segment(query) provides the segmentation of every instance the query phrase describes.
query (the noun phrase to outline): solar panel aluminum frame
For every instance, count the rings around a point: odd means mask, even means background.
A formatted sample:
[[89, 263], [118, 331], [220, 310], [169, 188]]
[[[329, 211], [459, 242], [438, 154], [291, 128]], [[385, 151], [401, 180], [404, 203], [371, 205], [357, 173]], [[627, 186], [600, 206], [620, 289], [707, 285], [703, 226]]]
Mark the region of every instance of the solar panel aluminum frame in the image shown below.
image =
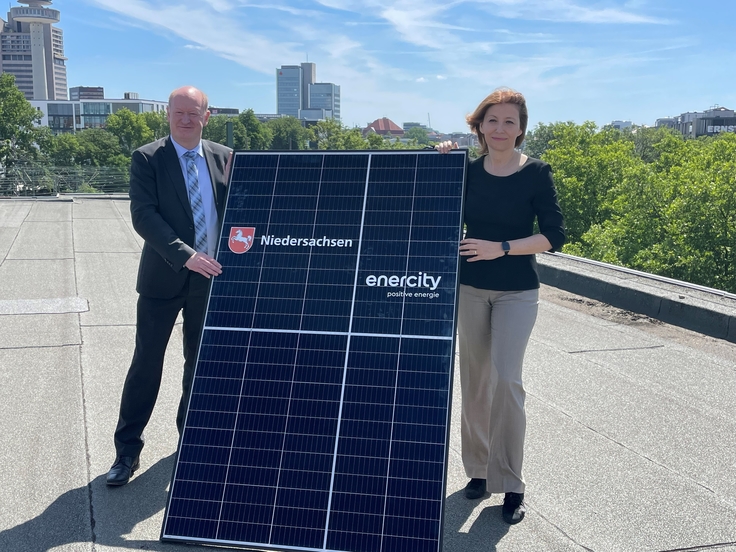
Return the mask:
[[[195, 389], [195, 382], [197, 382], [200, 370], [200, 362], [203, 362], [203, 349], [206, 337], [214, 335], [213, 333], [224, 328], [213, 328], [209, 325], [214, 289], [225, 279], [221, 276], [213, 281], [208, 299], [205, 320], [205, 327], [202, 333], [189, 402], [189, 406], [177, 454], [162, 526], [161, 540], [167, 542], [223, 546], [246, 549], [297, 550], [331, 550], [339, 551], [346, 550], [366, 552], [384, 550], [383, 543], [380, 547], [358, 546], [354, 545], [354, 537], [351, 546], [337, 547], [328, 547], [328, 536], [330, 532], [338, 530], [330, 528], [331, 514], [330, 506], [327, 507], [323, 544], [318, 546], [313, 545], [276, 543], [272, 542], [248, 541], [224, 538], [194, 536], [190, 534], [176, 534], [171, 530], [167, 531], [168, 524], [173, 517], [172, 510], [172, 503], [177, 497], [177, 485], [182, 484], [179, 476], [184, 477], [182, 473], [185, 462], [181, 457], [187, 453], [187, 447], [193, 448], [192, 443], [187, 444], [188, 431], [199, 431], [189, 427], [191, 413], [197, 411], [192, 406]], [[359, 274], [366, 271], [361, 269], [360, 263], [366, 212], [366, 205], [369, 194], [368, 188], [370, 183], [371, 171], [370, 161], [374, 158], [385, 156], [389, 159], [394, 156], [416, 156], [418, 167], [420, 156], [432, 156], [436, 159], [444, 159], [449, 161], [451, 157], [442, 157], [436, 152], [424, 150], [371, 150], [369, 151], [312, 151], [278, 152], [269, 151], [259, 152], [239, 151], [234, 154], [230, 175], [231, 186], [228, 187], [228, 195], [220, 232], [220, 238], [218, 242], [218, 251], [216, 257], [223, 265], [223, 275], [234, 268], [226, 265], [221, 258], [233, 253], [240, 253], [230, 248], [227, 252], [232, 227], [236, 226], [228, 219], [228, 215], [235, 207], [233, 197], [238, 195], [232, 191], [241, 184], [234, 176], [239, 168], [239, 158], [255, 156], [263, 158], [277, 156], [280, 162], [282, 156], [297, 159], [309, 156], [321, 156], [323, 168], [327, 157], [366, 156], [367, 164], [363, 194], [362, 217], [360, 225], [360, 234], [354, 274], [352, 304], [350, 316], [350, 326], [352, 330], [354, 317], [356, 300], [356, 294], [359, 284]], [[430, 547], [425, 546], [420, 550], [430, 550], [438, 552], [442, 549], [444, 517], [444, 503], [446, 491], [447, 477], [446, 467], [448, 458], [451, 402], [452, 398], [452, 381], [455, 350], [454, 338], [457, 326], [457, 310], [459, 283], [458, 277], [459, 259], [456, 252], [459, 241], [462, 237], [462, 217], [467, 167], [467, 150], [456, 150], [447, 154], [457, 161], [455, 165], [462, 165], [462, 176], [459, 180], [460, 191], [457, 197], [458, 204], [457, 213], [457, 239], [451, 244], [455, 251], [454, 272], [454, 284], [451, 327], [453, 332], [450, 337], [445, 336], [441, 338], [424, 335], [406, 336], [402, 334], [392, 334], [388, 336], [394, 340], [398, 339], [400, 346], [402, 338], [408, 341], [412, 338], [425, 339], [443, 339], [449, 342], [449, 367], [446, 376], [447, 380], [446, 401], [444, 407], [444, 429], [442, 437], [443, 449], [441, 471], [441, 490], [437, 493], [439, 501], [439, 509], [436, 520], [437, 530], [437, 536], [429, 539]], [[343, 352], [345, 357], [343, 369], [342, 392], [340, 399], [340, 414], [337, 420], [337, 430], [334, 436], [334, 456], [337, 460], [341, 440], [346, 439], [340, 432], [340, 424], [342, 420], [343, 399], [346, 385], [345, 379], [349, 368], [348, 360], [351, 353], [350, 344], [351, 336], [362, 336], [379, 335], [369, 332], [365, 334], [354, 333], [348, 330], [347, 335], [347, 347]], [[333, 484], [337, 474], [336, 466], [333, 460], [332, 470], [330, 474], [332, 481], [329, 491], [329, 504], [333, 503], [334, 489]], [[225, 491], [228, 485], [234, 484], [227, 479], [222, 483], [223, 489], [220, 505], [220, 514], [221, 516], [225, 502]], [[237, 328], [250, 336], [254, 335], [258, 330], [254, 325], [248, 328]], [[401, 360], [401, 353], [396, 353], [397, 363], [397, 373], [394, 391], [398, 388], [398, 364]], [[384, 498], [384, 529], [388, 518], [385, 509], [385, 504], [388, 500], [388, 489]], [[260, 328], [265, 332], [272, 331], [276, 334], [280, 335], [284, 333], [283, 328], [277, 328], [272, 330]], [[406, 291], [407, 278], [412, 278], [406, 273], [404, 279], [399, 281]], [[236, 425], [243, 414], [239, 409], [234, 415]], [[299, 329], [299, 336], [316, 333]], [[245, 371], [250, 361], [243, 363], [243, 379], [245, 382]], [[255, 244], [257, 238], [253, 234], [248, 249]], [[412, 281], [421, 284], [422, 272]], [[389, 453], [389, 457], [380, 457], [389, 464], [393, 461]], [[381, 542], [389, 537], [383, 532], [380, 536]], [[397, 410], [398, 404], [394, 395], [393, 409]], [[307, 531], [301, 527], [292, 527], [297, 531]], [[359, 531], [347, 531], [352, 535], [359, 534]], [[428, 275], [425, 274], [423, 281], [426, 285]], [[311, 259], [313, 246], [309, 246]], [[197, 445], [209, 450], [207, 445]], [[279, 487], [274, 487], [274, 493], [278, 492]], [[414, 548], [408, 547], [401, 550], [413, 550]], [[331, 335], [341, 332], [326, 332]], [[232, 427], [233, 435], [237, 427]], [[416, 176], [413, 185], [417, 186]], [[363, 420], [367, 424], [372, 420]], [[274, 501], [274, 512], [277, 507]], [[232, 465], [228, 463], [228, 471]], [[277, 193], [273, 191], [273, 198]], [[407, 243], [411, 244], [411, 237]], [[370, 285], [367, 278], [366, 285]], [[235, 330], [232, 326], [228, 330]], [[271, 348], [272, 352], [278, 348]], [[218, 535], [220, 530], [218, 521]], [[386, 480], [390, 479], [387, 473]], [[315, 440], [320, 436], [314, 436]], [[416, 445], [422, 445], [419, 441]], [[405, 539], [410, 537], [401, 536]], [[403, 329], [403, 318], [401, 324]], [[336, 542], [333, 537], [332, 542]], [[434, 547], [430, 546], [434, 542]]]

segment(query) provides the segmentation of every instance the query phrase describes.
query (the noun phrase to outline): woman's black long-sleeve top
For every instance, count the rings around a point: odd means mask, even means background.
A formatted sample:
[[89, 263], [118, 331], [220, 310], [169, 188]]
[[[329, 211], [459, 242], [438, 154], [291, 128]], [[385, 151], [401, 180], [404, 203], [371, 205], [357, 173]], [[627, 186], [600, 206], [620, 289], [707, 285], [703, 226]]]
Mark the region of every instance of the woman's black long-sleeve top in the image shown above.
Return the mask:
[[[491, 175], [483, 167], [483, 156], [469, 164], [464, 212], [464, 221], [466, 225], [466, 237], [499, 242], [529, 237], [534, 233], [534, 222], [536, 217], [540, 233], [549, 240], [553, 251], [561, 248], [565, 240], [564, 223], [552, 177], [551, 168], [547, 163], [531, 158], [514, 174], [503, 177]], [[507, 255], [496, 259], [471, 262], [461, 256], [460, 283], [482, 289], [502, 291], [526, 290], [540, 288], [535, 255]]]

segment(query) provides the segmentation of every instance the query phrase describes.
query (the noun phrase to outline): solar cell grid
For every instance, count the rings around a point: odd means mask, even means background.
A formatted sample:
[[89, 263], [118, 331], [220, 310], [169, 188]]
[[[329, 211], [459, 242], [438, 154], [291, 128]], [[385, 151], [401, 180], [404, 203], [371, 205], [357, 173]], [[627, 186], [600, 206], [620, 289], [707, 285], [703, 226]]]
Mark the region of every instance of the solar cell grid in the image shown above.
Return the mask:
[[[264, 152], [236, 153], [218, 255], [224, 273], [213, 281], [190, 401], [162, 531], [162, 540], [208, 543], [253, 548], [382, 552], [440, 550], [457, 283], [457, 272], [466, 153], [411, 152]], [[241, 245], [231, 248], [231, 230], [239, 229]]]

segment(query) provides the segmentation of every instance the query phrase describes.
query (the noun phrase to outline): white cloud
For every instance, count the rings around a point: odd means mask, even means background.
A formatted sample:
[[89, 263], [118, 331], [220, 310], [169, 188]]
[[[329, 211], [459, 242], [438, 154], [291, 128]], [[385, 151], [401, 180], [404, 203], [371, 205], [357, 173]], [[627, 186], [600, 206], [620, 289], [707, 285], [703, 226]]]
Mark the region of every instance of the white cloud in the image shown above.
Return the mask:
[[230, 11], [233, 7], [233, 2], [226, 0], [205, 0], [203, 1], [213, 9], [218, 12], [225, 12]]
[[300, 59], [301, 55], [292, 44], [270, 39], [242, 27], [235, 18], [213, 12], [200, 4], [168, 4], [143, 0], [128, 0], [121, 2], [114, 0], [88, 0], [100, 7], [146, 24], [150, 28], [175, 35], [186, 40], [193, 45], [197, 45], [210, 50], [224, 58], [234, 61], [244, 66], [263, 73], [270, 73], [285, 60]]
[[[300, 63], [308, 52], [310, 61], [318, 62], [318, 80], [341, 85], [344, 122], [362, 124], [381, 115], [409, 120], [423, 118], [431, 111], [436, 127], [455, 131], [464, 127], [463, 118], [485, 94], [500, 85], [516, 86], [530, 96], [553, 98], [566, 89], [600, 89], [603, 82], [625, 82], [628, 67], [642, 65], [661, 53], [649, 52], [654, 39], [637, 47], [622, 38], [619, 44], [604, 50], [596, 41], [586, 42], [587, 35], [554, 34], [554, 26], [541, 32], [539, 23], [528, 32], [516, 30], [520, 25], [508, 21], [508, 28], [499, 28], [498, 18], [596, 23], [637, 24], [663, 22], [640, 12], [646, 9], [609, 1], [607, 8], [586, 7], [570, 0], [460, 0], [444, 2], [437, 0], [370, 0], [360, 1], [316, 0], [303, 10], [304, 3], [291, 5], [285, 0], [269, 5], [241, 0], [136, 0], [86, 0], [164, 36], [183, 38], [188, 49], [208, 51], [270, 77], [279, 65]], [[236, 82], [236, 86], [266, 87], [267, 81], [250, 83]], [[509, 45], [528, 45], [523, 54]], [[431, 80], [432, 87], [418, 86]]]
[[491, 14], [495, 14], [500, 17], [514, 19], [543, 20], [562, 22], [605, 24], [667, 24], [671, 21], [662, 18], [639, 14], [625, 9], [609, 8], [595, 8], [582, 5], [570, 0], [468, 0], [480, 4], [482, 9]]
[[319, 14], [319, 11], [296, 8], [287, 4], [275, 4], [252, 3], [245, 0], [239, 0], [240, 7], [279, 11], [298, 16], [307, 16], [311, 17]]

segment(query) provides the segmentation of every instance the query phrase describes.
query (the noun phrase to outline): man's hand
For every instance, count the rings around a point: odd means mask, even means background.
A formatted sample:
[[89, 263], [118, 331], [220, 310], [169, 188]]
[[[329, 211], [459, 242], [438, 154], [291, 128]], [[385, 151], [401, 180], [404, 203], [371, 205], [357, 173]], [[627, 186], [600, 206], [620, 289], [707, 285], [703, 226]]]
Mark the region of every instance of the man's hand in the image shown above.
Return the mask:
[[185, 267], [190, 270], [198, 273], [209, 279], [210, 277], [218, 275], [222, 273], [222, 266], [212, 257], [204, 253], [196, 252], [190, 257], [185, 264]]

